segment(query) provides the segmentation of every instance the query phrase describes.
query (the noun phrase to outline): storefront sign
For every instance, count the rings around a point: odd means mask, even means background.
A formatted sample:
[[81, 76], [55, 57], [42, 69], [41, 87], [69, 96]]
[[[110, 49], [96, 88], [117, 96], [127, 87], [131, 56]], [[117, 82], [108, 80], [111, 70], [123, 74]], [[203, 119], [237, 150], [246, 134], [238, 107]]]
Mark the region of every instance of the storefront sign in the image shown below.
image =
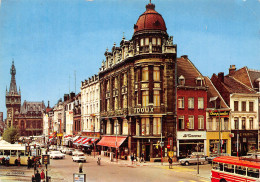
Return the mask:
[[209, 115], [212, 116], [219, 117], [217, 116], [224, 117], [229, 117], [229, 111], [225, 111], [211, 110], [213, 111], [209, 111]]
[[206, 139], [206, 132], [204, 131], [193, 131], [187, 132], [189, 131], [185, 132], [179, 132], [181, 131], [177, 132], [177, 139], [189, 140], [190, 139]]
[[154, 112], [154, 108], [152, 107], [144, 107], [140, 108], [134, 108], [134, 113], [138, 113], [136, 114], [141, 113], [153, 113]]

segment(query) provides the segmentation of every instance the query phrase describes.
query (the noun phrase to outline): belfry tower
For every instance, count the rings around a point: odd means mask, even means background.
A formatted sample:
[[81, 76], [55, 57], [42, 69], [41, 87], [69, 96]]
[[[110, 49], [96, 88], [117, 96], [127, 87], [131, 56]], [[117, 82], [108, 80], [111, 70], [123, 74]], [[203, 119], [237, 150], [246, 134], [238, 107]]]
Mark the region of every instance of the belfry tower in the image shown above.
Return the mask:
[[6, 99], [7, 117], [6, 123], [7, 127], [15, 126], [14, 127], [18, 126], [18, 120], [17, 118], [20, 112], [21, 104], [21, 92], [19, 87], [19, 92], [18, 94], [15, 77], [16, 73], [16, 70], [14, 65], [14, 61], [12, 61], [12, 65], [10, 70], [11, 78], [9, 92], [6, 87]]

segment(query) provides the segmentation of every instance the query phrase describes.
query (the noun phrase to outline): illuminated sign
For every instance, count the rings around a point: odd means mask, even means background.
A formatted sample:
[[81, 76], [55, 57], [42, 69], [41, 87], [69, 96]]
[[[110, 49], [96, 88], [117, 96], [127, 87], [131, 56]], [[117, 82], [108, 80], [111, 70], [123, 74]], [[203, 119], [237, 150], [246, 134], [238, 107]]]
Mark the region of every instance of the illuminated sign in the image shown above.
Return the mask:
[[143, 107], [141, 108], [134, 108], [134, 113], [153, 113], [154, 112], [154, 108], [152, 107]]
[[214, 116], [219, 117], [217, 116], [224, 117], [229, 117], [229, 111], [225, 111], [211, 110], [213, 111], [209, 111], [209, 115], [212, 116]]

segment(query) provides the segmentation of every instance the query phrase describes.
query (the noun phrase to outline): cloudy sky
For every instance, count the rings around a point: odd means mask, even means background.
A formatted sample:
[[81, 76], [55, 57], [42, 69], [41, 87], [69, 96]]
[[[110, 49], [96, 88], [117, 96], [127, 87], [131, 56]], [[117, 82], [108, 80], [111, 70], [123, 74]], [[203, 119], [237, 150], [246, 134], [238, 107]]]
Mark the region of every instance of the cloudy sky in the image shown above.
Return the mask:
[[[44, 101], [47, 106], [48, 99], [52, 107], [66, 92], [75, 91], [75, 79], [74, 75], [76, 72], [76, 93], [80, 91], [81, 82], [91, 76], [98, 73], [106, 48], [110, 50], [114, 43], [119, 44], [124, 33], [125, 39], [131, 39], [134, 25], [139, 17], [145, 10], [145, 6], [150, 1], [146, 0], [0, 0], [0, 111], [4, 112], [6, 118], [5, 95], [6, 86], [9, 88], [11, 78], [10, 69], [13, 59], [17, 70], [16, 81], [22, 92], [22, 100], [33, 101]], [[248, 68], [260, 70], [260, 0], [151, 0], [156, 6], [156, 10], [162, 15], [166, 23], [168, 35], [174, 35], [174, 42], [178, 47], [178, 56], [187, 55], [203, 75], [211, 77], [213, 73], [223, 72], [227, 73], [230, 65], [235, 64], [237, 68], [247, 66]]]

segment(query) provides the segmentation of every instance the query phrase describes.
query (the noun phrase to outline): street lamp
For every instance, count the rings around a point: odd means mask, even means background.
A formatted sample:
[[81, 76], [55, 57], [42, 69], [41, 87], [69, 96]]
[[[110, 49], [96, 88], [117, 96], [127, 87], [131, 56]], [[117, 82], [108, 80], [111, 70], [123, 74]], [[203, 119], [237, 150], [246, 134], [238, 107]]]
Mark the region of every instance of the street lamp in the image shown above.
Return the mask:
[[118, 119], [115, 126], [116, 128], [116, 143], [115, 141], [116, 149], [116, 162], [118, 162], [117, 152], [118, 148], [117, 145], [117, 127], [119, 126], [118, 123]]

